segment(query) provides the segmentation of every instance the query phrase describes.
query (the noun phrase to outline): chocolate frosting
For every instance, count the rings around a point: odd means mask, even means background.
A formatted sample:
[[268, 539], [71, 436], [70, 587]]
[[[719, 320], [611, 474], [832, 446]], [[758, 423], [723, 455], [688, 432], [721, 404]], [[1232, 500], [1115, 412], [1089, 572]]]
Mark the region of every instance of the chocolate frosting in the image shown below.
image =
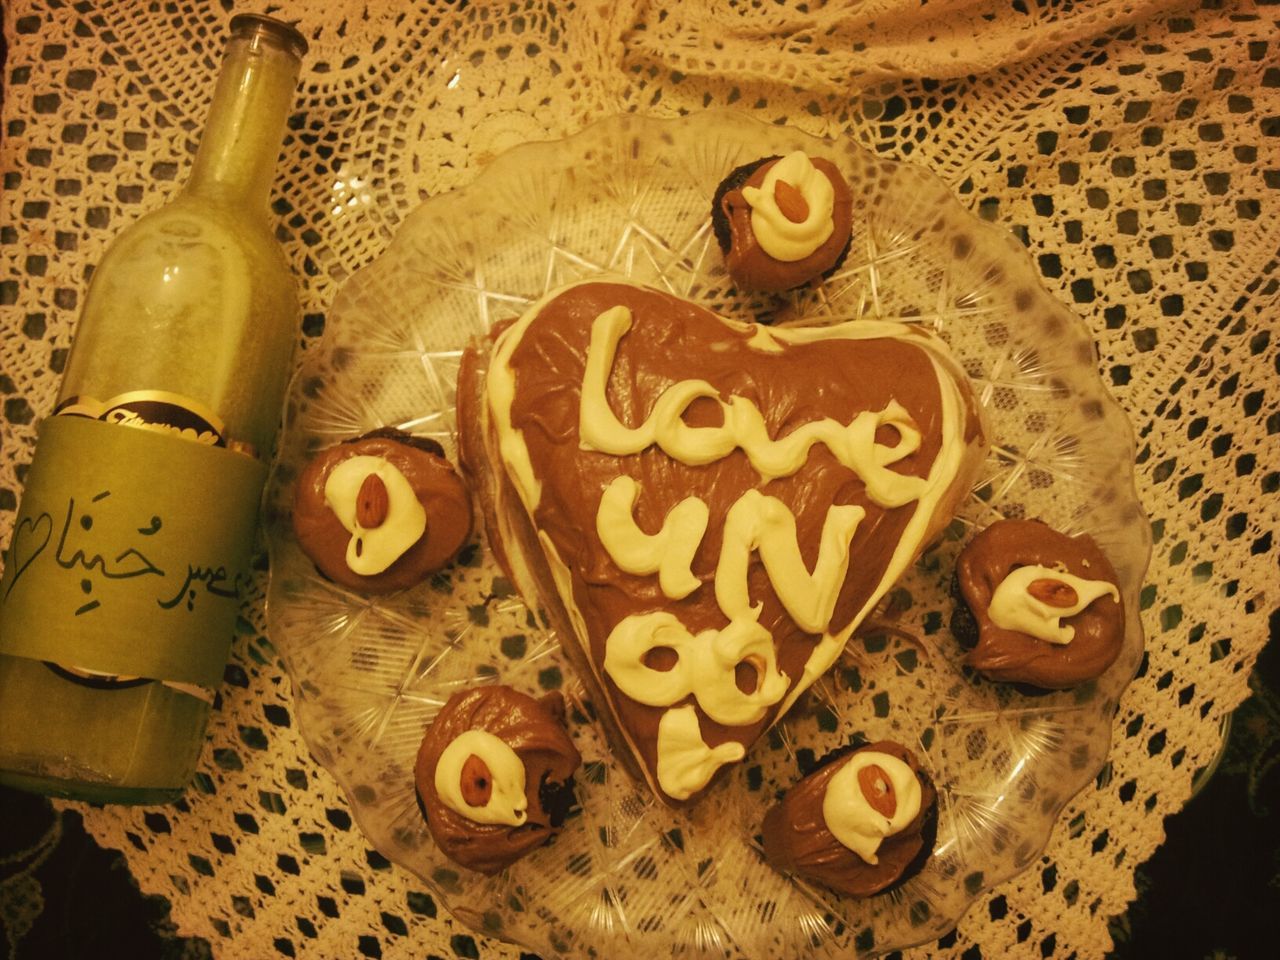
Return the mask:
[[[410, 587], [447, 565], [470, 537], [472, 528], [472, 509], [469, 491], [436, 443], [384, 428], [352, 441], [347, 441], [324, 450], [306, 466], [296, 485], [292, 516], [294, 531], [301, 547], [326, 577], [345, 586], [370, 594], [380, 594]], [[332, 470], [344, 460], [360, 455], [384, 458], [405, 475], [427, 514], [427, 532], [387, 569], [375, 575], [363, 575], [351, 570], [346, 561], [347, 545], [351, 535], [325, 501], [325, 484]]]
[[[456, 863], [484, 874], [494, 874], [543, 844], [558, 832], [572, 802], [573, 775], [582, 759], [564, 727], [565, 709], [562, 695], [556, 691], [536, 700], [507, 686], [491, 685], [460, 692], [450, 698], [427, 728], [418, 753], [414, 772], [416, 791], [432, 837], [443, 852]], [[468, 730], [483, 730], [501, 739], [515, 752], [525, 767], [525, 791], [528, 802], [527, 820], [519, 826], [475, 823], [442, 803], [434, 784], [436, 766], [445, 748], [457, 737]]]
[[[763, 848], [767, 859], [779, 870], [794, 874], [849, 896], [868, 897], [886, 890], [917, 872], [931, 852], [936, 835], [936, 790], [910, 750], [892, 741], [882, 741], [835, 754], [788, 790], [782, 800], [767, 812], [762, 825]], [[876, 853], [878, 864], [870, 864], [840, 842], [827, 827], [823, 815], [823, 802], [829, 780], [858, 752], [875, 751], [899, 758], [915, 772], [921, 784], [921, 805], [919, 814], [899, 833], [884, 839]]]
[[977, 625], [977, 643], [963, 661], [992, 680], [1026, 683], [1043, 689], [1065, 689], [1100, 675], [1117, 659], [1123, 642], [1125, 622], [1123, 603], [1108, 597], [1098, 598], [1076, 615], [1062, 618], [1062, 624], [1074, 627], [1074, 637], [1062, 646], [994, 625], [987, 612], [995, 589], [1011, 571], [1022, 566], [1065, 567], [1066, 572], [1084, 579], [1117, 583], [1116, 572], [1093, 540], [1084, 534], [1070, 538], [1038, 520], [1000, 520], [983, 530], [962, 551], [956, 564], [956, 579], [962, 597]]
[[761, 187], [767, 173], [780, 158], [770, 158], [754, 166], [749, 175], [741, 183], [725, 182], [732, 186], [718, 197], [719, 213], [728, 224], [728, 244], [720, 242], [726, 257], [726, 266], [735, 283], [744, 290], [780, 292], [802, 285], [834, 269], [844, 258], [851, 242], [852, 220], [852, 196], [848, 185], [834, 164], [824, 158], [810, 157], [811, 163], [831, 181], [835, 192], [832, 233], [816, 251], [801, 260], [789, 262], [775, 259], [761, 248], [751, 225], [751, 207], [742, 192], [744, 186]]
[[[748, 346], [752, 329], [732, 330], [702, 307], [659, 292], [627, 284], [595, 283], [575, 287], [546, 304], [511, 356], [516, 384], [512, 423], [523, 435], [543, 490], [533, 521], [551, 540], [570, 572], [573, 594], [589, 639], [588, 653], [612, 709], [655, 784], [658, 724], [667, 708], [648, 706], [625, 696], [602, 669], [607, 636], [629, 614], [670, 610], [692, 633], [725, 627], [727, 620], [716, 602], [713, 585], [726, 513], [743, 492], [754, 488], [783, 501], [795, 516], [803, 560], [812, 570], [829, 506], [854, 503], [867, 511], [851, 545], [851, 562], [830, 624], [833, 632], [849, 624], [879, 583], [916, 505], [885, 509], [868, 499], [862, 482], [823, 446], [815, 445], [799, 473], [763, 483], [741, 449], [707, 465], [688, 466], [653, 446], [635, 455], [618, 457], [580, 449], [578, 429], [581, 388], [592, 323], [603, 311], [622, 304], [632, 311], [635, 323], [620, 343], [609, 384], [609, 402], [623, 424], [641, 423], [665, 388], [692, 375], [707, 380], [722, 393], [748, 398], [764, 415], [774, 438], [827, 415], [847, 421], [854, 411], [882, 409], [891, 396], [905, 407], [923, 434], [920, 449], [893, 466], [901, 475], [926, 476], [940, 447], [940, 391], [928, 354], [910, 343], [895, 339], [831, 340], [789, 345], [781, 353], [764, 353]], [[657, 577], [628, 575], [617, 567], [596, 534], [595, 516], [604, 488], [622, 473], [635, 478], [641, 488], [634, 515], [641, 530], [657, 531], [670, 509], [692, 494], [707, 502], [711, 518], [691, 568], [703, 585], [678, 602], [663, 595]], [[764, 605], [758, 622], [773, 635], [780, 670], [796, 683], [819, 637], [801, 630], [784, 609], [757, 554], [752, 554], [749, 575], [750, 598]], [[775, 719], [781, 704], [776, 704], [755, 724], [733, 727], [717, 724], [699, 710], [702, 739], [711, 747], [734, 740], [749, 746]], [[691, 426], [715, 425], [719, 409], [694, 403], [685, 416]], [[981, 429], [972, 408], [966, 411], [966, 438], [972, 441]], [[938, 508], [949, 517], [954, 500]]]

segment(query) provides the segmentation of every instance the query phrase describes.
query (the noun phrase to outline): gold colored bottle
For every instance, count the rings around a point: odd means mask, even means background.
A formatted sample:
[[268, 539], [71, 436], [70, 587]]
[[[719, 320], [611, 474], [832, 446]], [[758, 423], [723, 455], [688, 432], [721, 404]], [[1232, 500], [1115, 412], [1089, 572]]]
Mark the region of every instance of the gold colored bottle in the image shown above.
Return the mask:
[[267, 201], [306, 42], [292, 27], [260, 15], [236, 15], [209, 116], [189, 180], [174, 201], [142, 218], [115, 238], [93, 276], [54, 414], [43, 422], [0, 581], [0, 783], [58, 796], [103, 802], [156, 803], [178, 798], [192, 776], [248, 579], [248, 565], [261, 494], [297, 338], [299, 311], [294, 281], [272, 229]]

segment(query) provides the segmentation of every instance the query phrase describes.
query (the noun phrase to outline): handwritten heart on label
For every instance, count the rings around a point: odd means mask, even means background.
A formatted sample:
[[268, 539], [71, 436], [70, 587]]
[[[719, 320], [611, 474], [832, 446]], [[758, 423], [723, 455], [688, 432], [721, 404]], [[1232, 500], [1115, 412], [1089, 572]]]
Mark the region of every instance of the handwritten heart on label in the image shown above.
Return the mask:
[[46, 512], [34, 517], [25, 516], [15, 526], [5, 567], [12, 567], [5, 593], [6, 598], [18, 583], [23, 574], [47, 547], [51, 538], [53, 524], [50, 516]]
[[464, 413], [464, 451], [478, 448], [468, 429], [481, 432], [489, 463], [501, 463], [499, 500], [517, 513], [490, 526], [512, 567], [532, 570], [577, 662], [584, 665], [656, 794], [670, 803], [700, 794], [723, 765], [738, 759], [836, 659], [852, 632], [950, 518], [981, 464], [985, 444], [972, 391], [940, 341], [911, 326], [867, 320], [823, 328], [771, 328], [728, 320], [671, 295], [622, 283], [590, 282], [551, 293], [497, 338], [482, 386], [479, 418]]

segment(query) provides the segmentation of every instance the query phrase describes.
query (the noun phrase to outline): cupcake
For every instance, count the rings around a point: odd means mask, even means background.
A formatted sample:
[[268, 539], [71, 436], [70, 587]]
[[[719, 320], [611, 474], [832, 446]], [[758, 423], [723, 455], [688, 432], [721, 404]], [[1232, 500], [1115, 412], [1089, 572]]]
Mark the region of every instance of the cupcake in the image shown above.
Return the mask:
[[957, 601], [951, 629], [961, 644], [969, 648], [963, 662], [991, 680], [1023, 684], [1041, 690], [1066, 689], [1101, 675], [1118, 657], [1124, 638], [1125, 615], [1116, 573], [1094, 541], [1086, 535], [1066, 536], [1038, 520], [1000, 520], [983, 530], [959, 553], [952, 588]]
[[831, 161], [796, 151], [785, 156], [764, 158], [734, 169], [718, 187], [712, 204], [712, 226], [733, 281], [744, 291], [783, 292], [832, 273], [845, 259], [852, 240], [852, 196], [846, 181]]
[[816, 769], [790, 788], [764, 818], [762, 832], [764, 855], [775, 868], [848, 896], [864, 898], [889, 890], [918, 873], [931, 853], [936, 836], [936, 790], [910, 750], [890, 740], [845, 747], [820, 760]]
[[573, 805], [573, 775], [582, 760], [564, 726], [565, 708], [562, 696], [556, 691], [536, 700], [507, 686], [493, 685], [460, 692], [450, 698], [427, 728], [416, 759], [414, 774], [418, 803], [437, 846], [455, 863], [484, 874], [494, 874], [550, 840], [560, 830]]
[[327, 448], [312, 460], [304, 470], [295, 489], [292, 518], [294, 531], [300, 546], [324, 576], [337, 583], [365, 593], [382, 594], [412, 586], [450, 563], [472, 534], [472, 507], [468, 490], [436, 442], [388, 428]]

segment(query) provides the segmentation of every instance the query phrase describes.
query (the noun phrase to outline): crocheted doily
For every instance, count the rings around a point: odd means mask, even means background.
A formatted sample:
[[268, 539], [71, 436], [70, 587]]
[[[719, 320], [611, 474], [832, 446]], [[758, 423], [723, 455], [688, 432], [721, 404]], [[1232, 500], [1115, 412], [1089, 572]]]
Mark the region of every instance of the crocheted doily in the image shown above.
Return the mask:
[[[847, 134], [874, 152], [930, 167], [981, 217], [1006, 225], [1029, 248], [1047, 287], [1091, 325], [1105, 379], [1138, 433], [1138, 493], [1151, 518], [1156, 549], [1141, 600], [1148, 654], [1120, 706], [1109, 764], [1069, 805], [1039, 863], [979, 899], [934, 956], [1097, 957], [1111, 945], [1106, 922], [1133, 899], [1133, 870], [1161, 843], [1163, 818], [1181, 808], [1220, 745], [1220, 720], [1241, 701], [1275, 598], [1280, 476], [1276, 464], [1280, 219], [1280, 75], [1276, 7], [1234, 3], [1090, 2], [865, 0], [862, 4], [524, 1], [518, 3], [294, 2], [269, 8], [298, 23], [312, 45], [273, 195], [280, 236], [304, 288], [303, 348], [317, 339], [338, 285], [380, 252], [419, 200], [469, 182], [495, 155], [522, 141], [560, 138], [619, 111], [665, 116], [724, 106], [820, 135]], [[32, 0], [7, 4], [0, 209], [0, 395], [0, 536], [7, 542], [37, 421], [50, 411], [89, 270], [122, 226], [174, 194], [190, 164], [233, 3]], [[362, 838], [334, 781], [307, 754], [293, 722], [289, 686], [265, 633], [260, 595], [246, 607], [196, 784], [174, 808], [82, 808], [87, 829], [104, 845], [122, 848], [143, 891], [166, 895], [181, 933], [206, 937], [221, 956], [518, 956], [518, 950], [455, 925], [410, 873], [391, 866]]]

